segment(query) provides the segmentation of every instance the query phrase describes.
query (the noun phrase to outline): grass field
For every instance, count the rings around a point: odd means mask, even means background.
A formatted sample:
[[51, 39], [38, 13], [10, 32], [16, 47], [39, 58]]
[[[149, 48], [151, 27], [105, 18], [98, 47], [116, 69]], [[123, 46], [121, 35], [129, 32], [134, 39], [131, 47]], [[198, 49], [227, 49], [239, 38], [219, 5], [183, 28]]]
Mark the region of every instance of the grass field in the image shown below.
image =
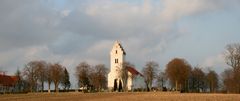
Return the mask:
[[51, 94], [45, 93], [41, 93], [21, 94], [10, 94], [0, 95], [0, 101], [240, 101], [240, 95], [238, 94], [207, 94], [181, 93], [160, 92], [148, 92], [120, 93], [84, 93], [86, 94], [79, 92], [73, 92], [69, 93], [56, 93], [58, 94], [52, 93]]

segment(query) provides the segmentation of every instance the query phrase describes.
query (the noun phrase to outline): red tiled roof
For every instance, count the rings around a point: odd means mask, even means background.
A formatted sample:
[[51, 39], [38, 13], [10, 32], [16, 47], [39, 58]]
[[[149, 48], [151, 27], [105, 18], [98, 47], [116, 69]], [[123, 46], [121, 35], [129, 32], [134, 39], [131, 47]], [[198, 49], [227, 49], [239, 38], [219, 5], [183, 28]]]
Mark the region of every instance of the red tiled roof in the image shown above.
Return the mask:
[[135, 68], [131, 67], [128, 66], [127, 69], [130, 73], [134, 75], [138, 75], [143, 76], [140, 72], [138, 72]]
[[3, 75], [0, 74], [0, 85], [5, 86], [14, 86], [17, 82], [19, 78], [17, 76], [13, 76]]

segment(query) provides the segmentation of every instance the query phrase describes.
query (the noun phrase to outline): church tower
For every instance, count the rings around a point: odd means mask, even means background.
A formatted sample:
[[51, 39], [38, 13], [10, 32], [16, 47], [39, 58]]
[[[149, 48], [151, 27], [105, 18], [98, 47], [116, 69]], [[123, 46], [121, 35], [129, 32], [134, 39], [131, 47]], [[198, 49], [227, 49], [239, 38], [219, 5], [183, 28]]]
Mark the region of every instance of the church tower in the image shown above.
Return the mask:
[[114, 44], [112, 49], [110, 53], [110, 67], [111, 65], [110, 71], [108, 75], [108, 88], [114, 91], [118, 90], [116, 89], [121, 89], [122, 85], [122, 81], [120, 76], [119, 73], [122, 68], [122, 65], [125, 60], [125, 56], [126, 54], [121, 44], [120, 44], [117, 40]]

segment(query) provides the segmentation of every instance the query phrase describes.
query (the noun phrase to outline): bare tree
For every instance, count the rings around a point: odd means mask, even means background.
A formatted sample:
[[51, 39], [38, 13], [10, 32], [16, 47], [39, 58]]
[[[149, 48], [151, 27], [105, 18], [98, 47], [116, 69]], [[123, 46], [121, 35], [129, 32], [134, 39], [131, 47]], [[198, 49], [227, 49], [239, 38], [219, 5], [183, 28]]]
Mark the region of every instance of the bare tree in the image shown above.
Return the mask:
[[216, 92], [216, 91], [218, 87], [218, 75], [215, 71], [211, 70], [210, 70], [207, 75], [207, 79], [209, 88], [210, 88], [210, 92]]
[[60, 82], [63, 77], [63, 73], [64, 75], [63, 70], [63, 66], [58, 63], [56, 63], [52, 65], [51, 64], [50, 69], [51, 77], [50, 77], [53, 82], [55, 86], [55, 92], [59, 92], [59, 88], [58, 87]]
[[37, 82], [38, 78], [37, 71], [37, 67], [38, 61], [33, 61], [29, 62], [26, 66], [25, 64], [25, 67], [23, 71], [23, 74], [27, 81], [28, 83], [29, 81], [29, 88], [30, 92], [36, 91], [37, 89]]
[[236, 44], [228, 44], [226, 47], [225, 58], [226, 64], [227, 64], [233, 68], [233, 69], [240, 68], [240, 44], [238, 43], [234, 43]]
[[205, 82], [206, 78], [205, 74], [202, 70], [201, 68], [197, 67], [195, 67], [191, 72], [190, 78], [189, 83], [190, 81], [189, 85], [190, 83], [189, 87], [190, 86], [189, 88], [194, 92], [199, 92], [204, 90], [205, 86]]
[[165, 72], [159, 72], [159, 74], [157, 76], [157, 81], [159, 86], [163, 91], [164, 89], [164, 87], [166, 86], [164, 86], [167, 80], [167, 77]]
[[106, 78], [107, 74], [107, 69], [104, 64], [100, 64], [96, 65], [93, 69], [92, 67], [92, 70], [90, 74], [90, 81], [92, 86], [93, 84], [94, 88], [95, 88], [99, 91], [101, 91], [101, 89], [106, 88], [107, 80], [107, 76]]
[[153, 61], [149, 61], [149, 63], [148, 61], [143, 69], [143, 72], [145, 80], [145, 81], [148, 91], [151, 90], [153, 81], [156, 77], [157, 76], [157, 72], [159, 65], [155, 62]]
[[167, 74], [167, 76], [170, 80], [171, 84], [174, 85], [176, 90], [182, 90], [184, 86], [185, 87], [186, 86], [189, 75], [190, 75], [191, 67], [186, 60], [178, 58], [174, 58], [174, 59], [170, 61], [167, 65], [166, 70], [165, 70]]
[[[237, 93], [240, 93], [240, 44], [238, 43], [234, 43], [236, 44], [229, 44], [226, 46], [225, 57], [226, 64], [232, 67], [232, 69], [233, 69], [231, 73], [232, 78], [223, 77], [227, 80], [223, 80], [226, 82], [223, 84], [228, 84], [224, 86], [228, 86], [230, 85], [235, 87], [235, 90], [229, 89], [227, 90], [229, 91]], [[226, 88], [230, 88], [232, 87], [228, 87]], [[225, 73], [227, 73], [226, 71]], [[230, 83], [232, 84], [229, 84]]]
[[90, 84], [89, 77], [89, 72], [90, 66], [87, 62], [83, 62], [79, 64], [76, 68], [76, 77], [77, 75], [79, 87], [87, 87], [87, 89]]
[[45, 69], [46, 73], [45, 71], [46, 80], [48, 85], [48, 93], [50, 93], [51, 92], [50, 87], [52, 82], [52, 78], [50, 77], [52, 77], [51, 68], [52, 64], [50, 63], [48, 63], [46, 68]]
[[89, 75], [89, 85], [92, 85], [94, 90], [100, 91], [99, 87], [100, 89], [100, 83], [98, 75], [95, 69], [95, 67], [92, 68], [90, 68], [89, 72], [90, 70]]
[[135, 66], [129, 62], [123, 62], [122, 65], [122, 67], [120, 71], [119, 72], [120, 78], [122, 79], [123, 85], [122, 83], [123, 87], [123, 91], [128, 91], [127, 84], [129, 82], [127, 82], [129, 78], [130, 77], [131, 79], [130, 75], [128, 73], [128, 69], [129, 67], [133, 68]]
[[44, 61], [36, 61], [36, 63], [37, 73], [36, 71], [37, 75], [36, 73], [39, 83], [40, 81], [41, 87], [41, 92], [43, 92], [44, 88], [44, 82], [46, 79], [46, 74], [45, 76], [47, 63]]
[[239, 67], [235, 69], [234, 69], [233, 73], [233, 77], [234, 81], [235, 85], [234, 83], [236, 91], [234, 92], [240, 93], [240, 68]]
[[226, 71], [225, 69], [223, 73], [222, 71], [222, 75], [221, 73], [223, 80], [223, 82], [225, 89], [228, 93], [233, 92], [235, 92], [236, 86], [236, 85], [234, 81], [234, 76], [233, 69], [226, 69]]

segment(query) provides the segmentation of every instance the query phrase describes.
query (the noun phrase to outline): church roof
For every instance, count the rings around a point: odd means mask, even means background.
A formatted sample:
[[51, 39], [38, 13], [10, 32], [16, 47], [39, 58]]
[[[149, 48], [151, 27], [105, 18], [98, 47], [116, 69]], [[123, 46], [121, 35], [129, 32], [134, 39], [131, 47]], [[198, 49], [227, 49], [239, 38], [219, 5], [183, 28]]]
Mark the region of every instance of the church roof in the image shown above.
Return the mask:
[[144, 76], [139, 72], [134, 68], [129, 66], [128, 66], [127, 69], [132, 75], [137, 75]]

